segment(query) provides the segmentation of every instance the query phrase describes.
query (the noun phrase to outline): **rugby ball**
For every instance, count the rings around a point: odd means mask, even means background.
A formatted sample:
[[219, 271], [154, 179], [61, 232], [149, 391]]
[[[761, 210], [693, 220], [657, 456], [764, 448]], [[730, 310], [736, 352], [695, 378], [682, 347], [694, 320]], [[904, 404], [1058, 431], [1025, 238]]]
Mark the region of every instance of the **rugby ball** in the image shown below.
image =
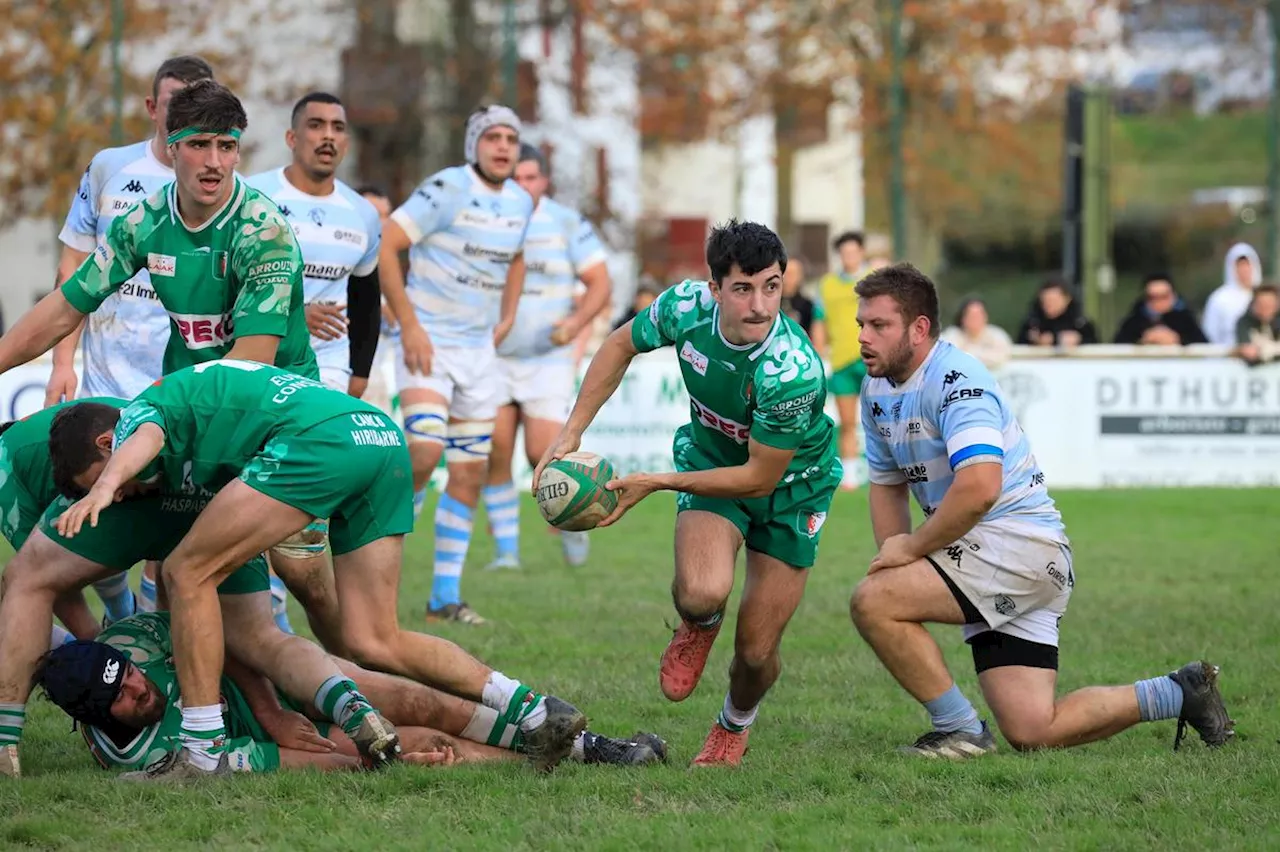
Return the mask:
[[571, 453], [550, 463], [543, 471], [536, 490], [536, 500], [542, 515], [548, 524], [565, 531], [586, 531], [594, 528], [617, 507], [617, 494], [604, 488], [607, 483], [616, 478], [613, 466], [606, 458], [593, 453], [580, 451]]

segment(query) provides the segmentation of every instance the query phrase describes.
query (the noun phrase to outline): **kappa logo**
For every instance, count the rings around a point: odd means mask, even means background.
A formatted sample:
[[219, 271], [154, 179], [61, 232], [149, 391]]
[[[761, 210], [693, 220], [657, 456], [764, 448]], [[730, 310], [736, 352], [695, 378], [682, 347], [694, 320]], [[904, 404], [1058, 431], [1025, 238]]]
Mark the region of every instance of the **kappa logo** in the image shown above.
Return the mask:
[[949, 386], [963, 378], [967, 378], [967, 375], [957, 370], [953, 370], [945, 375], [943, 382], [944, 386]]
[[878, 402], [873, 402], [871, 408], [871, 412], [873, 417], [879, 417], [884, 416], [885, 412]]
[[115, 683], [119, 675], [120, 665], [117, 660], [111, 660], [105, 665], [102, 676], [102, 680], [104, 684], [110, 685]]
[[283, 216], [288, 217], [292, 217], [292, 212], [287, 205], [280, 205], [279, 208]]
[[945, 550], [946, 554], [956, 565], [960, 565], [963, 549], [960, 545], [950, 545]]
[[138, 180], [134, 179], [129, 181], [123, 188], [124, 192], [140, 193], [144, 191], [144, 187]]
[[680, 351], [680, 359], [690, 364], [693, 370], [700, 375], [705, 376], [708, 364], [708, 357], [694, 348], [691, 342], [686, 339]]
[[176, 257], [171, 255], [167, 255], [155, 253], [149, 253], [147, 257], [147, 266], [149, 273], [153, 276], [170, 277], [174, 277], [176, 273]]

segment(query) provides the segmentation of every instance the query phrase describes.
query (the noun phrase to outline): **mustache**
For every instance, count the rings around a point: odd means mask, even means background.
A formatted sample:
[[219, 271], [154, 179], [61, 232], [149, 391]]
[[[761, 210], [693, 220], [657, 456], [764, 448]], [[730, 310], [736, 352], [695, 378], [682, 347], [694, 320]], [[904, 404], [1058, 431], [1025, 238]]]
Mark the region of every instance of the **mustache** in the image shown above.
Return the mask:
[[324, 153], [337, 154], [336, 147], [330, 144], [324, 144], [315, 149], [316, 154]]

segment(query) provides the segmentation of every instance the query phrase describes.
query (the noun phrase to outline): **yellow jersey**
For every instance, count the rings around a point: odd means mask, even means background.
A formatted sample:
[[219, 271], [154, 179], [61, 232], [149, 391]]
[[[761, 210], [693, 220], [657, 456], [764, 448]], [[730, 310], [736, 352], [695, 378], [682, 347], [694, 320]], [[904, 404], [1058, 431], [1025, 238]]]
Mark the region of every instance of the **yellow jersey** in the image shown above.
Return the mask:
[[825, 323], [832, 370], [839, 370], [851, 364], [860, 358], [859, 329], [857, 322], [858, 297], [853, 287], [870, 270], [865, 268], [853, 277], [842, 273], [828, 273], [821, 278], [819, 285], [819, 297], [822, 319]]

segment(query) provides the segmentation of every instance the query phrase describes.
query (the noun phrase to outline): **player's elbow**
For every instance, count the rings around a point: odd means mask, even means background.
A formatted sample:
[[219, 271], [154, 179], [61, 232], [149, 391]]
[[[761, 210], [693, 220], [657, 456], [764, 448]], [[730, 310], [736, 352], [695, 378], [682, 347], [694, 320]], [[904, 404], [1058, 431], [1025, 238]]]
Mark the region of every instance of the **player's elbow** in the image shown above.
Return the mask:
[[974, 472], [967, 477], [965, 492], [978, 515], [984, 515], [994, 507], [1001, 496], [1003, 483], [1001, 465], [982, 464], [973, 466], [970, 470]]
[[776, 489], [780, 478], [771, 472], [754, 469], [748, 464], [749, 474], [744, 489], [743, 497], [748, 499], [770, 496]]

